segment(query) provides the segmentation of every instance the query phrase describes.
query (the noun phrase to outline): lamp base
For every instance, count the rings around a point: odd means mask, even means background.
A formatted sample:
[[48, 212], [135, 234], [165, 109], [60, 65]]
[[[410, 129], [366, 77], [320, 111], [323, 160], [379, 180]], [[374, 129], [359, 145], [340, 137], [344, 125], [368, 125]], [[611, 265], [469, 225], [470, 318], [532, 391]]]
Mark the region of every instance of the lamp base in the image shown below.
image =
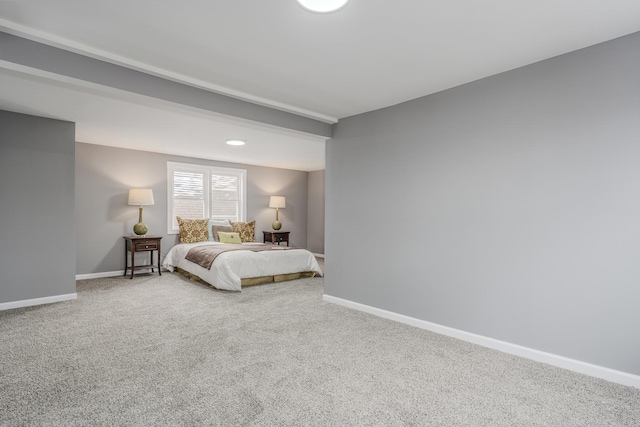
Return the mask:
[[272, 225], [273, 230], [280, 230], [282, 227], [282, 225], [280, 221], [276, 220]]
[[148, 231], [148, 228], [144, 223], [140, 222], [136, 224], [135, 224], [133, 228], [134, 233], [137, 235], [146, 235]]

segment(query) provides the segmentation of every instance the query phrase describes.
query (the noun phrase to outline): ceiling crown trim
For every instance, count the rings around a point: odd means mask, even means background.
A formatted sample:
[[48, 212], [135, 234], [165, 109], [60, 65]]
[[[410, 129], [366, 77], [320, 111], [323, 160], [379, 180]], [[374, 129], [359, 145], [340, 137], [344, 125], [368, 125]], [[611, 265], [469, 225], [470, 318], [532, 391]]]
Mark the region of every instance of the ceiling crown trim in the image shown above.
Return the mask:
[[176, 82], [185, 84], [245, 101], [328, 123], [333, 124], [338, 122], [338, 118], [282, 103], [200, 80], [178, 73], [173, 72], [109, 52], [88, 46], [81, 43], [28, 27], [0, 18], [0, 31], [58, 48], [149, 74]]

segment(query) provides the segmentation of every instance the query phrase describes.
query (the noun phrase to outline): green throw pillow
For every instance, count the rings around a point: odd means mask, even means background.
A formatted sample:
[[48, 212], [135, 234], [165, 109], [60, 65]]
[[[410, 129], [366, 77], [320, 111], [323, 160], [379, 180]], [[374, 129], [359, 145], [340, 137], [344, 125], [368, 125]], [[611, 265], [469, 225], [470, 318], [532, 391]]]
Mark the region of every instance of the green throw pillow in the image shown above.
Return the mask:
[[229, 230], [222, 230], [225, 231], [233, 231], [231, 227], [231, 225], [228, 220], [222, 220], [210, 219], [209, 218], [207, 227], [209, 234], [209, 241], [218, 241], [217, 236], [213, 233], [217, 233], [216, 232], [212, 232], [212, 227], [214, 226], [218, 227], [222, 226], [226, 226], [229, 227]]
[[239, 233], [235, 232], [225, 232], [219, 231], [218, 234], [221, 243], [237, 244], [241, 244], [242, 242]]

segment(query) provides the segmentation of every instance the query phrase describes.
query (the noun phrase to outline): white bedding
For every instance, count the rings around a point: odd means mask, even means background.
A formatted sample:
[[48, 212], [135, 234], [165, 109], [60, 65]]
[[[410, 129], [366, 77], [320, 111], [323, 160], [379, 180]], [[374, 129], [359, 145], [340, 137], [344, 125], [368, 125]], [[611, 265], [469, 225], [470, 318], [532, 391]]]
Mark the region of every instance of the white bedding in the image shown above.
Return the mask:
[[244, 251], [235, 251], [225, 252], [217, 256], [209, 271], [199, 265], [185, 259], [186, 255], [191, 248], [204, 245], [217, 245], [222, 244], [217, 242], [200, 242], [187, 244], [179, 244], [170, 249], [161, 266], [172, 272], [177, 267], [197, 276], [219, 289], [241, 291], [241, 279], [304, 272], [315, 272], [318, 276], [323, 274], [313, 254], [307, 250], [302, 249], [273, 250], [260, 252]]

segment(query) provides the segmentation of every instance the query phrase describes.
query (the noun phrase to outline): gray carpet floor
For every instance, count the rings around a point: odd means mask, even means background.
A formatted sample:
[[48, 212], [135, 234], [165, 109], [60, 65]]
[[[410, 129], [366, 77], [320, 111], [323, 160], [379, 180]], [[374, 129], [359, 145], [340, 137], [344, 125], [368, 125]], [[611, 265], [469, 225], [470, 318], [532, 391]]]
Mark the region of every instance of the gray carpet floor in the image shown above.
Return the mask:
[[217, 291], [176, 274], [78, 281], [78, 300], [0, 312], [0, 426], [237, 426], [640, 426], [640, 391], [463, 342], [321, 301], [324, 280], [317, 278], [249, 287], [239, 293]]

